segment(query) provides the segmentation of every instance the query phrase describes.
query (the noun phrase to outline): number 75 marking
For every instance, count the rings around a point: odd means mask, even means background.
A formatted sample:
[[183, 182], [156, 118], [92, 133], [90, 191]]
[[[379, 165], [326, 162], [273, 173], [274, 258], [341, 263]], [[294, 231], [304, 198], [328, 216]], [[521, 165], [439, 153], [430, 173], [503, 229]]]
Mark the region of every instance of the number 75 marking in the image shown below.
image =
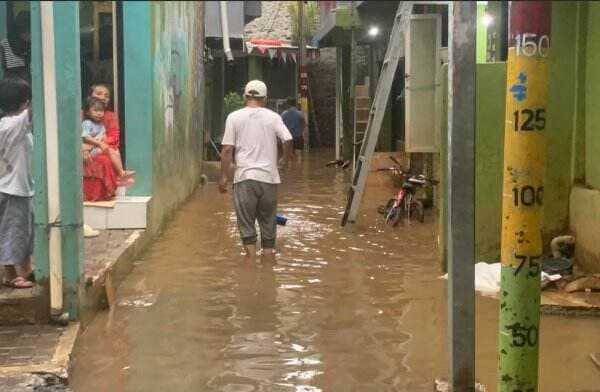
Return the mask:
[[541, 265], [539, 261], [542, 255], [535, 256], [531, 256], [515, 254], [515, 258], [519, 260], [520, 262], [518, 266], [514, 272], [514, 276], [518, 275], [526, 264], [528, 264], [529, 272], [528, 270], [527, 276], [533, 278], [538, 277], [541, 271]]

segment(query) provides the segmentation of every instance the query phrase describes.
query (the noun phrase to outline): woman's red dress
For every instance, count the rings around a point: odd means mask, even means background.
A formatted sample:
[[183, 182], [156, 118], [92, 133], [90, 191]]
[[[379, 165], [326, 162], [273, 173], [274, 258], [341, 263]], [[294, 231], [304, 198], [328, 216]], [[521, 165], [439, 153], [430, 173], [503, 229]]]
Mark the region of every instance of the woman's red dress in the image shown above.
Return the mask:
[[[113, 199], [117, 188], [117, 176], [108, 156], [105, 154], [99, 154], [94, 156], [89, 164], [84, 162], [83, 169], [83, 191], [84, 201], [104, 201]], [[104, 116], [103, 123], [106, 129], [106, 143], [114, 149], [119, 149], [120, 143], [120, 129], [118, 119], [114, 112], [106, 111]]]

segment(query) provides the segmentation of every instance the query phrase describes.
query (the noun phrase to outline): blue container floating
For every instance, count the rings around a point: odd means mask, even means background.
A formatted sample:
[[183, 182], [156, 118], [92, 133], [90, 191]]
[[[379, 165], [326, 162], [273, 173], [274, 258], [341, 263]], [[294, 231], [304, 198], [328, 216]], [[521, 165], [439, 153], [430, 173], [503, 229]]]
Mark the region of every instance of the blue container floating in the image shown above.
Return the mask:
[[276, 216], [276, 223], [279, 225], [285, 226], [287, 222], [287, 218], [285, 216], [278, 214]]

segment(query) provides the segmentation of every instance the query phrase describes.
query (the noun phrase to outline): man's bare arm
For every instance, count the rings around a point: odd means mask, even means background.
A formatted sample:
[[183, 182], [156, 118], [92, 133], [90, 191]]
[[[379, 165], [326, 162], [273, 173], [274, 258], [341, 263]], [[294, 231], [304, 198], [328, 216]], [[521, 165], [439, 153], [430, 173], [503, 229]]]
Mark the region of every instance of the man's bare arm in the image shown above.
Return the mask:
[[221, 152], [221, 178], [219, 182], [219, 189], [222, 193], [226, 192], [227, 183], [228, 183], [231, 170], [231, 165], [233, 161], [233, 155], [234, 147], [229, 145], [224, 145]]
[[286, 168], [293, 155], [293, 142], [292, 140], [288, 140], [283, 143], [283, 153], [282, 157], [280, 161], [280, 165], [282, 168]]

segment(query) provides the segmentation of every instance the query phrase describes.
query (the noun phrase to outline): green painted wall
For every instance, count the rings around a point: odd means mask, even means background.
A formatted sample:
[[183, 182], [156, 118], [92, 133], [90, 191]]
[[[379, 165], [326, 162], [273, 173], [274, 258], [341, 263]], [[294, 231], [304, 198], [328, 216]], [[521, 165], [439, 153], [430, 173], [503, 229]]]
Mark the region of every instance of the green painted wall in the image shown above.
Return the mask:
[[203, 156], [204, 69], [203, 54], [204, 30], [204, 2], [153, 2], [152, 7], [152, 40], [153, 74], [152, 116], [153, 158], [153, 196], [149, 214], [150, 224], [153, 230], [158, 229], [175, 209], [195, 188], [199, 181]]
[[585, 155], [585, 175], [587, 184], [596, 189], [600, 189], [600, 81], [600, 22], [600, 3], [591, 1], [588, 5], [588, 19], [586, 67], [585, 111], [586, 115], [585, 124], [585, 146], [586, 150]]
[[600, 27], [597, 22], [600, 17], [600, 4], [593, 2], [579, 3], [579, 27], [577, 43], [580, 50], [579, 57], [580, 63], [578, 77], [579, 88], [577, 96], [576, 134], [575, 147], [576, 156], [574, 160], [574, 180], [579, 183], [586, 183], [585, 186], [575, 186], [571, 192], [570, 213], [570, 227], [576, 236], [576, 259], [578, 264], [584, 271], [596, 273], [600, 272], [600, 158], [598, 153], [600, 149], [600, 131], [598, 123], [600, 119], [600, 79], [598, 75], [598, 70], [600, 66]]
[[550, 55], [548, 110], [548, 123], [546, 132], [547, 140], [547, 166], [545, 179], [544, 202], [544, 241], [549, 241], [552, 236], [563, 233], [568, 227], [569, 205], [569, 199], [571, 184], [571, 150], [574, 127], [576, 83], [576, 47], [575, 43], [577, 6], [576, 2], [553, 2], [552, 15], [552, 47]]
[[[476, 71], [476, 191], [475, 199], [476, 209], [475, 223], [476, 227], [476, 261], [493, 261], [499, 259], [501, 224], [503, 146], [504, 136], [505, 83], [506, 63], [477, 64]], [[441, 144], [440, 203], [440, 242], [442, 257], [445, 266], [447, 259], [447, 228], [448, 144], [447, 112], [448, 108], [447, 95], [448, 88], [447, 65], [442, 68], [443, 111]]]
[[483, 19], [487, 5], [478, 3], [477, 6], [477, 15], [476, 38], [476, 61], [478, 63], [486, 63], [487, 34], [487, 27], [483, 24]]
[[586, 104], [586, 67], [588, 19], [587, 15], [588, 7], [588, 2], [579, 2], [577, 5], [577, 24], [578, 30], [575, 39], [575, 44], [577, 52], [577, 71], [576, 102], [575, 129], [572, 161], [573, 165], [572, 170], [572, 176], [573, 182], [580, 184], [585, 183], [585, 130]]
[[477, 260], [493, 261], [499, 258], [501, 223], [502, 185], [502, 174], [503, 158], [506, 64], [502, 63], [490, 63], [488, 64], [478, 64], [476, 74], [476, 95], [477, 99], [476, 116], [476, 240], [476, 250]]

